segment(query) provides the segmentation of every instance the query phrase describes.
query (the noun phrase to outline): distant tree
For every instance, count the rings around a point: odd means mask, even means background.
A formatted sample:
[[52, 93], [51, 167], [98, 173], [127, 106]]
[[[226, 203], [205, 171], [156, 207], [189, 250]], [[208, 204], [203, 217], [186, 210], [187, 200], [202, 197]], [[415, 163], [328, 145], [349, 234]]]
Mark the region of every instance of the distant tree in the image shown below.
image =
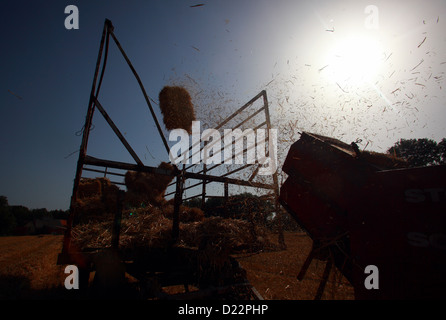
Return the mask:
[[224, 199], [222, 198], [208, 198], [205, 203], [204, 211], [206, 216], [223, 216], [225, 211], [224, 204]]
[[266, 223], [266, 218], [268, 214], [272, 211], [272, 206], [269, 201], [260, 199], [259, 197], [247, 192], [230, 197], [230, 198], [227, 204], [227, 211], [230, 216], [234, 218], [239, 218], [249, 220], [253, 219], [252, 214], [257, 215], [256, 220], [259, 220], [259, 222]]
[[440, 164], [446, 164], [446, 138], [443, 138], [438, 144], [440, 159]]
[[273, 210], [273, 206], [270, 201], [261, 199], [257, 196], [250, 193], [241, 193], [241, 194], [230, 196], [226, 203], [224, 198], [210, 198], [206, 201], [205, 210], [206, 216], [220, 216], [228, 218], [242, 219], [262, 224], [266, 224], [268, 218], [271, 214]]
[[13, 231], [16, 226], [16, 220], [9, 207], [7, 197], [3, 196], [0, 196], [0, 235], [8, 235], [12, 234]]
[[423, 138], [421, 139], [401, 139], [393, 146], [388, 151], [389, 153], [405, 160], [406, 160], [411, 167], [415, 167], [433, 165], [444, 163], [445, 159], [446, 140], [444, 137], [439, 144], [431, 139]]
[[52, 210], [48, 212], [48, 215], [53, 218], [56, 219], [67, 219], [69, 214], [69, 210], [62, 210], [58, 209], [60, 210]]
[[0, 196], [0, 208], [5, 207], [9, 207], [8, 200], [6, 196]]
[[32, 213], [31, 212], [27, 207], [19, 205], [15, 205], [17, 206], [10, 206], [10, 209], [16, 220], [18, 226], [22, 226], [33, 219]]
[[31, 212], [33, 219], [40, 219], [44, 217], [49, 216], [49, 213], [47, 209], [45, 208], [41, 208], [37, 209], [32, 209]]
[[201, 207], [201, 202], [202, 204], [201, 197], [197, 197], [192, 199], [191, 199], [184, 202], [184, 205], [191, 208], [194, 207], [202, 208]]

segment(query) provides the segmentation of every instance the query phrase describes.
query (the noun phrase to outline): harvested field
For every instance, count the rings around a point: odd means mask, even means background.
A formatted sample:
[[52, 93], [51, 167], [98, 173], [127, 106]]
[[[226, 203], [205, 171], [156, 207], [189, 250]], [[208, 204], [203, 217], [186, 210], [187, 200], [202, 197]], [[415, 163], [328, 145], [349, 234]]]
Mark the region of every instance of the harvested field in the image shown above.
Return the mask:
[[[247, 270], [247, 276], [249, 281], [266, 300], [313, 300], [316, 294], [323, 272], [325, 266], [325, 262], [314, 259], [307, 271], [303, 281], [298, 281], [296, 277], [299, 272], [301, 267], [312, 248], [312, 240], [305, 233], [291, 232], [285, 234], [285, 242], [287, 246], [287, 250], [266, 252], [255, 254], [245, 254], [237, 255], [236, 257], [243, 269]], [[337, 269], [333, 267], [322, 298], [324, 300], [354, 300], [354, 295], [353, 288]], [[278, 235], [270, 235], [274, 241]]]
[[[75, 290], [67, 290], [62, 286], [65, 278], [64, 266], [57, 266], [56, 261], [62, 245], [62, 236], [39, 236], [0, 237], [0, 299], [55, 299], [80, 298]], [[287, 250], [265, 252], [254, 254], [239, 254], [235, 256], [247, 273], [248, 279], [264, 298], [268, 300], [312, 300], [317, 290], [325, 263], [314, 260], [307, 272], [306, 277], [301, 282], [297, 281], [296, 276], [306, 257], [311, 248], [312, 241], [305, 234], [297, 233], [285, 233], [285, 239], [287, 246]], [[339, 274], [338, 270], [333, 270], [322, 299], [335, 300], [353, 299], [353, 289]], [[130, 292], [125, 293], [124, 297], [128, 299], [133, 297]], [[271, 235], [271, 240], [275, 241], [278, 235]]]
[[45, 235], [47, 236], [30, 236], [0, 237], [0, 299], [57, 298], [59, 292], [64, 293], [59, 287], [63, 285], [64, 275], [64, 267], [56, 264], [57, 260], [57, 256], [62, 247], [62, 236]]

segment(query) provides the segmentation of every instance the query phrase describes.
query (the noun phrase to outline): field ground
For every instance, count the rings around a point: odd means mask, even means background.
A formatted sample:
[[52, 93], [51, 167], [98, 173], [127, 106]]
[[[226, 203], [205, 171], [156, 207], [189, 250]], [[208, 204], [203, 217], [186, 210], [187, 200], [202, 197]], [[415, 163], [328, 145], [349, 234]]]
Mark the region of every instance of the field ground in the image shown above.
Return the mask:
[[[56, 264], [57, 256], [61, 249], [63, 236], [48, 235], [37, 236], [0, 237], [0, 299], [46, 299], [71, 298], [74, 290], [67, 290], [63, 287], [65, 276], [64, 267]], [[310, 238], [302, 233], [285, 233], [285, 241], [287, 245], [286, 250], [248, 254], [239, 254], [235, 256], [247, 273], [248, 280], [266, 300], [313, 300], [316, 293], [326, 263], [314, 259], [303, 280], [299, 282], [296, 277], [310, 250], [312, 242]], [[328, 300], [349, 300], [354, 299], [353, 288], [340, 273], [336, 268], [332, 270], [322, 298]]]
[[[314, 259], [310, 265], [303, 280], [299, 282], [296, 277], [306, 258], [311, 250], [312, 244], [312, 240], [304, 233], [285, 233], [285, 241], [288, 249], [281, 251], [267, 252], [251, 255], [239, 255], [237, 258], [242, 267], [247, 271], [247, 276], [250, 283], [254, 286], [264, 299], [271, 300], [313, 300], [317, 292], [325, 266], [325, 262]], [[354, 300], [354, 289], [336, 268], [332, 268], [322, 299], [327, 300]]]

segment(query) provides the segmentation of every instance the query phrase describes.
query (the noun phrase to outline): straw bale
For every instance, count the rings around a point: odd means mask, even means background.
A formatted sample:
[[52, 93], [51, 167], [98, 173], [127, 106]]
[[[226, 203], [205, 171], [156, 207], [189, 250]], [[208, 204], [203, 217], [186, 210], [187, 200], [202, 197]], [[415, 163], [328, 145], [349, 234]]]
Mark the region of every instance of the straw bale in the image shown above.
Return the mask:
[[109, 212], [116, 212], [116, 211], [118, 207], [118, 201], [119, 194], [118, 196], [119, 189], [116, 185], [112, 183], [106, 178], [98, 178], [101, 182], [102, 186], [102, 200], [105, 205], [106, 211]]
[[203, 221], [205, 217], [204, 214], [203, 210], [200, 210], [202, 209], [195, 207], [191, 207], [193, 208], [188, 208], [181, 218], [183, 219], [179, 221], [188, 222]]
[[159, 94], [159, 102], [161, 111], [163, 115], [163, 120], [166, 127], [169, 130], [180, 128], [186, 130], [190, 135], [192, 130], [192, 121], [196, 120], [194, 108], [189, 93], [185, 88], [178, 86], [165, 86]]
[[140, 207], [144, 207], [148, 205], [153, 205], [160, 206], [164, 205], [165, 201], [163, 195], [159, 195], [152, 193], [154, 192], [142, 193], [136, 193], [131, 191], [127, 191], [124, 198], [124, 202], [127, 206], [128, 207], [136, 208]]
[[101, 195], [102, 192], [101, 187], [101, 182], [97, 179], [85, 179], [85, 178], [80, 180], [78, 190], [78, 198], [87, 198], [99, 195]]
[[103, 178], [87, 179], [85, 178], [80, 181], [78, 191], [78, 196], [74, 204], [78, 217], [79, 222], [83, 223], [97, 219], [103, 219], [108, 215], [112, 215], [116, 212], [118, 205], [118, 194], [119, 188], [108, 180], [107, 178]]
[[[203, 211], [199, 208], [193, 207], [191, 208], [186, 206], [180, 205], [179, 210], [179, 221], [184, 223], [191, 222], [203, 221], [205, 217]], [[163, 208], [163, 213], [167, 218], [172, 219], [173, 219], [174, 207], [174, 205], [170, 204], [166, 204]]]
[[[127, 171], [125, 175], [125, 183], [127, 190], [124, 202], [131, 207], [139, 207], [143, 205], [152, 204], [159, 206], [165, 203], [164, 195], [167, 187], [173, 179], [173, 176], [143, 172]], [[168, 170], [172, 170], [174, 169], [173, 165], [163, 162], [157, 168]]]
[[82, 199], [83, 198], [88, 198], [100, 195], [114, 195], [119, 189], [115, 184], [111, 183], [109, 179], [104, 177], [99, 178], [84, 178], [80, 180], [78, 190], [78, 198]]
[[218, 250], [223, 254], [225, 249], [229, 252], [235, 252], [247, 250], [252, 251], [263, 249], [273, 249], [274, 246], [267, 240], [266, 231], [263, 227], [256, 226], [254, 232], [250, 223], [244, 220], [218, 217], [209, 217], [198, 222], [184, 223], [180, 225], [180, 239], [185, 245], [194, 246], [204, 249], [210, 245]]
[[84, 223], [90, 220], [105, 216], [106, 214], [105, 204], [102, 201], [101, 196], [97, 195], [98, 196], [94, 196], [86, 198], [77, 199], [74, 205], [80, 223]]

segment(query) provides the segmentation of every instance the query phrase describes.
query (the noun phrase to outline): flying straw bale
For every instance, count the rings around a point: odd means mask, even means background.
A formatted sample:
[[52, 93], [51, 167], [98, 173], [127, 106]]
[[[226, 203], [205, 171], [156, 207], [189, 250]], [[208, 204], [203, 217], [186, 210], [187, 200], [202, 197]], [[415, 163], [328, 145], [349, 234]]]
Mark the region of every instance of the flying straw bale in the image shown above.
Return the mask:
[[163, 115], [163, 120], [165, 125], [168, 130], [179, 129], [185, 129], [190, 135], [192, 130], [192, 122], [196, 119], [193, 105], [191, 101], [191, 98], [187, 90], [179, 86], [165, 86], [159, 94], [159, 103], [161, 111]]
[[[128, 206], [137, 207], [150, 204], [160, 206], [165, 203], [164, 195], [167, 187], [172, 180], [173, 176], [143, 172], [127, 171], [125, 175], [125, 183], [127, 190], [125, 197], [125, 202]], [[172, 170], [174, 169], [173, 165], [163, 162], [157, 168], [168, 170]]]

